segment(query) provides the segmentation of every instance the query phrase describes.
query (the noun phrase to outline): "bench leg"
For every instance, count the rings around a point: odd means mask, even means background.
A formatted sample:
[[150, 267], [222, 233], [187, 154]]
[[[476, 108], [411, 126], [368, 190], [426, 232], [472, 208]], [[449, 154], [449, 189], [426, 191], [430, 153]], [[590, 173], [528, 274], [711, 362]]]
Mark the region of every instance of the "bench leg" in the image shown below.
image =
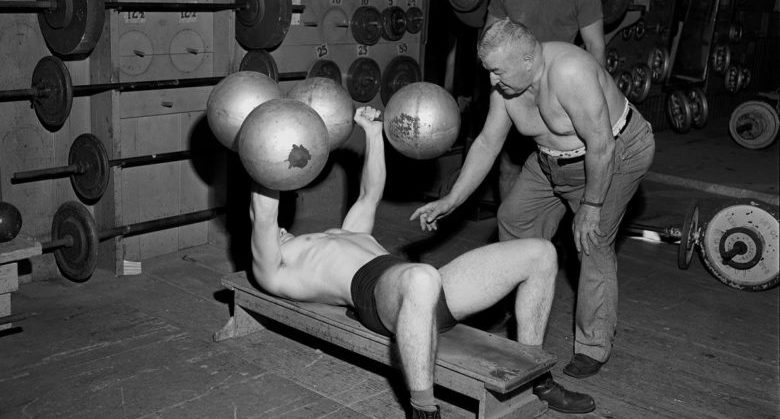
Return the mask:
[[213, 339], [216, 343], [227, 339], [245, 336], [264, 329], [257, 320], [253, 317], [244, 309], [238, 305], [234, 305], [234, 314], [233, 314], [223, 328], [213, 333]]
[[504, 395], [496, 394], [488, 390], [485, 391], [479, 401], [479, 408], [478, 419], [517, 418], [534, 418], [542, 414], [547, 411], [547, 404], [535, 397], [530, 386], [521, 388]]

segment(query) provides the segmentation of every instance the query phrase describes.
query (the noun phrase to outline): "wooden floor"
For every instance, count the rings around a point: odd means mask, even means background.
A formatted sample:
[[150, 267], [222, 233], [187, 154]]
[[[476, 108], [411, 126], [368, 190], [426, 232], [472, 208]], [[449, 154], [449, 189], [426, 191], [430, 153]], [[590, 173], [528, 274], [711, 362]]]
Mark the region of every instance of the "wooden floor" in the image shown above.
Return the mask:
[[[143, 262], [143, 275], [116, 278], [101, 270], [86, 284], [75, 284], [59, 279], [23, 285], [13, 296], [13, 312], [34, 314], [19, 324], [23, 330], [0, 337], [0, 417], [145, 418], [149, 417], [244, 418], [403, 418], [406, 399], [398, 373], [277, 325], [248, 337], [213, 344], [210, 335], [228, 320], [230, 295], [218, 285], [220, 276], [233, 268], [223, 249], [204, 246]], [[574, 294], [565, 267], [561, 270], [545, 348], [560, 357], [553, 374], [567, 387], [594, 395], [598, 410], [584, 417], [634, 418], [778, 418], [780, 381], [778, 363], [778, 288], [754, 294], [725, 287], [706, 271], [697, 259], [688, 271], [676, 269], [676, 245], [623, 239], [619, 249], [621, 306], [615, 352], [600, 374], [583, 380], [570, 379], [560, 371], [571, 356]], [[494, 220], [465, 221], [440, 237], [420, 232], [406, 218], [415, 204], [385, 204], [380, 209], [377, 237], [394, 251], [434, 264], [444, 263], [455, 255], [493, 239]], [[474, 418], [475, 403], [439, 391], [446, 418]], [[675, 196], [686, 193], [647, 185], [645, 194]], [[650, 209], [639, 215], [651, 219], [659, 217]], [[544, 418], [572, 417], [549, 411]]]

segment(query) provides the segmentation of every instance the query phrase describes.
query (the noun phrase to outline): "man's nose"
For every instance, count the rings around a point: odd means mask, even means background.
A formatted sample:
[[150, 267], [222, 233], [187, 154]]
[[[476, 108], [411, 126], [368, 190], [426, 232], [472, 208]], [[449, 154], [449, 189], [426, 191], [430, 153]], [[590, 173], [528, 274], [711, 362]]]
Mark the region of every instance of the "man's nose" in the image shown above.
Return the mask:
[[491, 72], [489, 75], [489, 78], [491, 86], [494, 86], [500, 82], [500, 78], [494, 73]]

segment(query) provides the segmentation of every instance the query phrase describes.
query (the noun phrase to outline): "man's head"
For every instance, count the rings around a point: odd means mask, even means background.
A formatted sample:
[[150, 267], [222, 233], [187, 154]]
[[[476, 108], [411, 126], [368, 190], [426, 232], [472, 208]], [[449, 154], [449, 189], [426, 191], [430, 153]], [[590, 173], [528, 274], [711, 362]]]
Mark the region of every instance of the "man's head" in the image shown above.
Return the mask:
[[533, 71], [539, 44], [533, 34], [523, 24], [512, 22], [508, 17], [491, 24], [483, 33], [478, 43], [477, 52], [484, 68], [490, 72], [491, 84], [500, 89], [503, 94], [511, 96], [520, 94], [532, 84], [535, 75]]

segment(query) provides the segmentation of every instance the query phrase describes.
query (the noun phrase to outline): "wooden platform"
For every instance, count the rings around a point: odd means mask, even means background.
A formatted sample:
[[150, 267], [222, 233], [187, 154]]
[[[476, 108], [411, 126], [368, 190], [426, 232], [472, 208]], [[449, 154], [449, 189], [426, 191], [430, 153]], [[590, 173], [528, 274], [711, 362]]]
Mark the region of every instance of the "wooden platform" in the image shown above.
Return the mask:
[[[555, 357], [543, 351], [521, 345], [516, 342], [461, 324], [440, 335], [435, 372], [436, 384], [456, 392], [476, 399], [479, 403], [478, 418], [535, 417], [546, 411], [546, 405], [532, 395], [530, 385], [531, 380], [548, 371], [555, 363]], [[237, 272], [222, 278], [222, 285], [234, 291], [234, 313], [224, 328], [214, 334], [216, 341], [247, 335], [261, 329], [259, 323], [244, 310], [256, 313], [386, 365], [397, 366], [398, 362], [394, 360], [393, 346], [390, 339], [370, 331], [346, 314], [346, 308], [314, 303], [303, 303], [277, 298], [261, 291], [249, 282], [244, 272]]]

